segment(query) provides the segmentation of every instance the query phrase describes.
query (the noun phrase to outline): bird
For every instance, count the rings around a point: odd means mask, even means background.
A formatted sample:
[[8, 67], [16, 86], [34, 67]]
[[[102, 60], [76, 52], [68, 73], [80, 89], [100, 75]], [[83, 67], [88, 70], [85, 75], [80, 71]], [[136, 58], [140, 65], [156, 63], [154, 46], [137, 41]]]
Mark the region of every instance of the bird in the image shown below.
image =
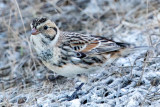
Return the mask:
[[[73, 77], [78, 76], [82, 82], [82, 83], [77, 89], [77, 90], [81, 88], [86, 81], [87, 80], [84, 75], [92, 73], [102, 68], [107, 65], [109, 65], [117, 59], [117, 58], [126, 56], [127, 55], [134, 52], [135, 50], [140, 49], [133, 45], [128, 43], [117, 42], [113, 40], [107, 38], [103, 36], [100, 36], [88, 34], [82, 34], [74, 32], [61, 31], [57, 25], [52, 21], [46, 17], [43, 17], [39, 18], [35, 18], [30, 25], [31, 25], [31, 33], [30, 40], [37, 53], [38, 56], [46, 67], [58, 74], [67, 77]], [[75, 96], [76, 91], [72, 96], [72, 97]], [[71, 98], [70, 100], [74, 99], [75, 98]]]

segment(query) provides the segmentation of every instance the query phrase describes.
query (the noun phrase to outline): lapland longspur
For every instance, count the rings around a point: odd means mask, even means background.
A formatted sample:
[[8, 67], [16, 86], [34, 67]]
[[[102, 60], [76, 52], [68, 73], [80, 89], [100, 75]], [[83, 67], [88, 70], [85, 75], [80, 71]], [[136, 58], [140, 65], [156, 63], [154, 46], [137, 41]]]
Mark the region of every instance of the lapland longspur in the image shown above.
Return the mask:
[[46, 18], [41, 18], [39, 19], [34, 19], [32, 23], [31, 24], [31, 28], [32, 28], [30, 40], [32, 42], [35, 49], [38, 55], [46, 67], [63, 76], [68, 77], [72, 77], [78, 74], [82, 74], [91, 73], [112, 62], [117, 58], [126, 55], [131, 52], [135, 48], [132, 48], [130, 44], [117, 42], [113, 41], [101, 36], [90, 35], [86, 35], [77, 33], [67, 32], [60, 31], [56, 24], [50, 20]]
[[136, 49], [135, 47], [127, 43], [122, 43], [113, 41], [101, 36], [92, 35], [75, 33], [71, 32], [64, 32], [59, 30], [55, 23], [48, 19], [43, 17], [38, 19], [39, 18], [34, 19], [32, 23], [31, 24], [32, 31], [31, 32], [30, 41], [32, 42], [35, 49], [38, 55], [46, 67], [60, 75], [67, 77], [72, 77], [76, 75], [91, 73], [102, 68], [104, 66], [108, 64], [111, 64], [114, 60], [118, 58], [126, 55], [132, 52]]

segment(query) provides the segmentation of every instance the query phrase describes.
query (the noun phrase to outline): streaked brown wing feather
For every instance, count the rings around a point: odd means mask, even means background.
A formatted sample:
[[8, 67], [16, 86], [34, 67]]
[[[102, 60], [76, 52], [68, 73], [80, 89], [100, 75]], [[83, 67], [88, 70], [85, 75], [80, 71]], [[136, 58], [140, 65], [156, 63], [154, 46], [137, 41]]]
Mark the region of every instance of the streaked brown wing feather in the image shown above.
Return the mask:
[[75, 51], [82, 52], [87, 52], [91, 51], [91, 50], [96, 48], [99, 44], [99, 41], [95, 40], [97, 41], [93, 41], [89, 43], [76, 43], [74, 42], [73, 44], [73, 42], [70, 44]]
[[96, 48], [99, 44], [99, 42], [97, 41], [94, 42], [89, 44], [82, 50], [80, 51], [83, 52], [87, 52], [91, 51], [91, 50]]
[[114, 52], [119, 50], [125, 47], [123, 46], [119, 46], [121, 45], [116, 44], [116, 42], [108, 40], [109, 41], [100, 41], [96, 40], [94, 41], [89, 42], [91, 43], [77, 44], [71, 44], [72, 48], [77, 52], [82, 52], [88, 54], [98, 54], [105, 53]]
[[114, 52], [127, 47], [128, 46], [130, 45], [126, 43], [123, 43], [115, 42], [104, 37], [91, 35], [86, 35], [75, 33], [74, 35], [72, 32], [70, 36], [69, 34], [67, 41], [68, 39], [68, 42], [73, 50], [77, 52], [81, 52], [87, 54], [85, 55], [90, 54], [98, 54], [105, 53]]

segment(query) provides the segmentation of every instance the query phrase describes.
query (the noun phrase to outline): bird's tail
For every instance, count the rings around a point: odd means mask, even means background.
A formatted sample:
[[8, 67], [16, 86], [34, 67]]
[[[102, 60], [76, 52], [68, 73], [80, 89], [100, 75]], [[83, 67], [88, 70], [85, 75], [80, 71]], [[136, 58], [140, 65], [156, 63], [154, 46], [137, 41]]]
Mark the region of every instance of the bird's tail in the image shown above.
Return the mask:
[[138, 50], [150, 50], [151, 49], [152, 51], [153, 47], [149, 46], [136, 46], [133, 44], [126, 43], [116, 42], [116, 44], [124, 48], [127, 48], [135, 51]]
[[149, 46], [130, 46], [132, 47], [124, 48], [124, 49], [120, 51], [120, 53], [122, 56], [126, 56], [132, 53], [139, 52], [146, 50], [153, 50], [153, 47]]
[[122, 44], [125, 45], [125, 48], [120, 50], [121, 51], [117, 52], [114, 54], [113, 55], [110, 59], [107, 60], [109, 61], [105, 61], [107, 62], [103, 65], [109, 65], [113, 62], [118, 58], [120, 57], [124, 57], [130, 55], [131, 53], [140, 52], [144, 50], [152, 50], [153, 48], [154, 47], [146, 46], [133, 46], [132, 44], [132, 47], [129, 43], [129, 46], [128, 44], [126, 48], [126, 44]]
[[152, 50], [154, 48], [151, 46], [137, 46], [133, 47], [135, 50]]

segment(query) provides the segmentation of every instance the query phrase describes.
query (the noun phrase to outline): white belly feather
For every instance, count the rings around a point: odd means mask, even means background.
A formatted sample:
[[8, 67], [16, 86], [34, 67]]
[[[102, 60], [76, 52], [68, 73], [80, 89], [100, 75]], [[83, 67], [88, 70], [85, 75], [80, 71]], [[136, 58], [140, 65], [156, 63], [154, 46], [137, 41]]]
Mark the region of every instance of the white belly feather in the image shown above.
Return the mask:
[[67, 77], [71, 77], [76, 75], [79, 74], [84, 74], [95, 73], [93, 72], [97, 70], [101, 68], [99, 67], [94, 67], [84, 68], [80, 66], [72, 64], [73, 63], [68, 63], [68, 64], [61, 66], [63, 67], [53, 66], [49, 63], [44, 63], [45, 65], [46, 66], [51, 70], [55, 72], [60, 75]]

